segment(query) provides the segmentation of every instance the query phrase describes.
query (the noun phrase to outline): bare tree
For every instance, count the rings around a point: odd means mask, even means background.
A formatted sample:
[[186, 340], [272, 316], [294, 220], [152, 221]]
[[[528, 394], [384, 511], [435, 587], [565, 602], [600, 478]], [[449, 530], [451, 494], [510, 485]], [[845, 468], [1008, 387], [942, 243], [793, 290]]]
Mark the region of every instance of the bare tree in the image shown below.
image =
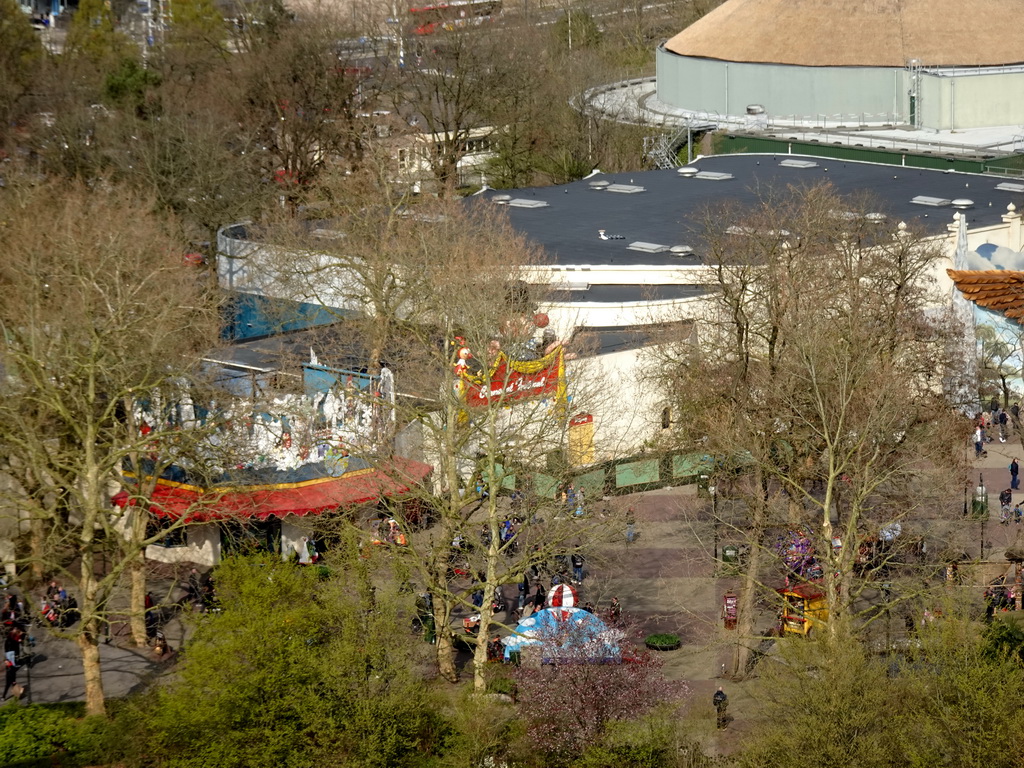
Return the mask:
[[[674, 345], [666, 370], [682, 438], [725, 460], [718, 470], [725, 475], [743, 465], [749, 472], [749, 483], [737, 485], [749, 511], [750, 560], [746, 568], [739, 606], [739, 635], [750, 636], [755, 618], [755, 599], [767, 561], [780, 568], [765, 546], [769, 527], [806, 531], [811, 538], [829, 608], [828, 635], [833, 641], [851, 634], [855, 615], [866, 620], [861, 601], [869, 583], [853, 578], [863, 542], [886, 526], [909, 523], [929, 508], [941, 507], [945, 493], [962, 481], [960, 444], [962, 427], [945, 402], [940, 373], [947, 369], [941, 303], [933, 290], [930, 269], [940, 252], [936, 245], [880, 217], [869, 202], [843, 199], [827, 187], [764, 193], [753, 210], [734, 207], [707, 213], [701, 228], [714, 281], [699, 345]], [[749, 648], [736, 659], [736, 673], [744, 672]]]
[[[110, 597], [126, 569], [132, 568], [156, 537], [146, 538], [141, 530], [127, 534], [128, 546], [120, 545], [125, 529], [124, 514], [109, 502], [129, 458], [154, 453], [163, 433], [137, 429], [129, 415], [137, 401], [154, 397], [171, 382], [188, 372], [196, 351], [209, 343], [216, 326], [215, 306], [205, 284], [182, 258], [182, 247], [168, 235], [164, 224], [147, 213], [151, 202], [105, 186], [92, 191], [77, 185], [63, 192], [56, 185], [28, 186], [13, 181], [0, 197], [7, 256], [0, 270], [0, 282], [7, 298], [0, 309], [0, 363], [5, 374], [0, 411], [0, 445], [9, 467], [24, 481], [3, 497], [4, 514], [30, 520], [34, 546], [21, 557], [42, 572], [60, 574], [75, 582], [80, 620], [65, 631], [76, 639], [82, 655], [88, 714], [105, 713], [98, 646]], [[41, 229], [35, 211], [48, 211], [48, 225]]]
[[[534, 283], [541, 255], [510, 227], [498, 207], [484, 201], [413, 199], [389, 184], [385, 163], [376, 177], [347, 177], [317, 209], [323, 220], [287, 223], [268, 232], [270, 244], [247, 255], [237, 271], [249, 291], [256, 286], [285, 298], [318, 304], [343, 317], [366, 338], [364, 367], [374, 374], [385, 360], [394, 372], [401, 395], [389, 420], [418, 447], [418, 456], [435, 467], [432, 485], [409, 492], [435, 518], [429, 531], [406, 532], [409, 567], [432, 597], [439, 669], [444, 677], [455, 681], [452, 622], [458, 607], [479, 612], [474, 680], [481, 688], [496, 591], [521, 580], [525, 569], [543, 565], [587, 542], [595, 542], [614, 525], [612, 519], [574, 519], [559, 500], [534, 498], [530, 473], [550, 455], [565, 453], [569, 387], [565, 372], [566, 351], [559, 340], [541, 335], [535, 316], [539, 289]], [[391, 439], [378, 440], [377, 451], [354, 445], [350, 449], [383, 469], [400, 471], [395, 481], [404, 483]], [[586, 407], [589, 385], [581, 367], [572, 385], [573, 409]], [[502, 496], [513, 473], [524, 503], [512, 510]], [[510, 538], [506, 518], [516, 531]]]

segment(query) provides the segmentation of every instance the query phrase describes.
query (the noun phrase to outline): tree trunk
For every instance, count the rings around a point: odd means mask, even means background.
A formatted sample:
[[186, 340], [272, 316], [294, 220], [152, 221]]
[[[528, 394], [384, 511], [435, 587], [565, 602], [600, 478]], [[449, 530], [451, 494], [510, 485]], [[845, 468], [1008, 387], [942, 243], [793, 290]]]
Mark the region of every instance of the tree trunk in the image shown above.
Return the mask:
[[756, 597], [759, 586], [759, 573], [763, 557], [762, 542], [767, 516], [767, 482], [758, 468], [754, 473], [758, 496], [753, 505], [752, 529], [750, 533], [749, 558], [744, 571], [737, 607], [737, 624], [735, 629], [737, 652], [734, 656], [733, 675], [739, 678], [745, 677], [752, 652], [749, 642], [753, 636], [756, 623]]
[[486, 682], [485, 671], [487, 660], [487, 647], [490, 634], [489, 630], [492, 621], [493, 613], [492, 609], [495, 590], [495, 585], [488, 580], [483, 586], [484, 590], [483, 601], [479, 612], [480, 616], [479, 628], [474, 651], [473, 665], [474, 671], [474, 690], [479, 693], [484, 693], [486, 689]]
[[458, 668], [455, 663], [452, 629], [450, 625], [450, 617], [447, 611], [435, 610], [436, 638], [436, 655], [439, 674], [446, 680], [452, 683], [458, 682], [459, 678]]
[[145, 598], [147, 590], [147, 583], [144, 558], [137, 554], [132, 558], [130, 567], [131, 585], [130, 605], [129, 609], [132, 638], [136, 646], [143, 647], [148, 646], [148, 637], [146, 627], [146, 617]]
[[33, 584], [42, 584], [45, 578], [44, 567], [44, 558], [45, 528], [43, 518], [33, 513], [30, 517], [29, 527], [30, 531], [29, 545], [30, 549], [30, 577]]
[[[146, 595], [147, 591], [146, 564], [142, 544], [146, 539], [146, 526], [148, 514], [144, 508], [133, 509], [128, 532], [128, 540], [124, 542], [124, 558], [130, 562], [129, 568], [131, 584], [129, 612], [131, 630], [133, 641], [137, 647], [144, 647], [149, 643], [146, 628]], [[152, 485], [145, 497], [150, 498], [152, 492]]]
[[474, 690], [479, 693], [485, 693], [487, 683], [485, 675], [488, 643], [490, 636], [495, 590], [501, 588], [498, 582], [498, 569], [502, 545], [499, 527], [499, 512], [497, 502], [500, 486], [497, 481], [495, 457], [497, 450], [495, 437], [497, 433], [493, 408], [489, 408], [487, 422], [488, 445], [487, 468], [488, 476], [486, 482], [488, 491], [487, 506], [487, 522], [489, 533], [489, 541], [486, 554], [484, 593], [480, 612], [480, 623], [474, 655]]
[[93, 618], [88, 621], [88, 628], [84, 627], [76, 639], [81, 653], [85, 685], [85, 703], [87, 716], [106, 716], [105, 699], [101, 675], [100, 653], [98, 643], [97, 620]]

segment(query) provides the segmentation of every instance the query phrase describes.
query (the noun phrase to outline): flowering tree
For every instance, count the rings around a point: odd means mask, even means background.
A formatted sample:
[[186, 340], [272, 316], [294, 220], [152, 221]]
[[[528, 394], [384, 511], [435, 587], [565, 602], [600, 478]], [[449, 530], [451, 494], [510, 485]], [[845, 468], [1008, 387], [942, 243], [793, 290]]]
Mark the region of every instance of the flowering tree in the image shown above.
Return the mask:
[[515, 669], [512, 676], [518, 688], [521, 716], [527, 726], [533, 746], [546, 753], [551, 765], [569, 761], [587, 745], [598, 742], [610, 723], [642, 717], [660, 704], [679, 702], [688, 692], [684, 684], [663, 678], [661, 662], [648, 652], [624, 650], [614, 659], [592, 657], [593, 642], [575, 644], [562, 638], [556, 663], [533, 666], [527, 663]]

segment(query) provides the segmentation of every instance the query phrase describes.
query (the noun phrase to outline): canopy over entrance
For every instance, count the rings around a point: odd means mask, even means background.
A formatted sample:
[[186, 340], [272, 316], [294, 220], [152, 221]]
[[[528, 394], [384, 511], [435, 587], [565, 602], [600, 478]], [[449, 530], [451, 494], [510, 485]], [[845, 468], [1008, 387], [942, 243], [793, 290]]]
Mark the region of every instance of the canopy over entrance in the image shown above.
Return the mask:
[[[277, 516], [318, 514], [403, 495], [426, 478], [432, 470], [429, 465], [408, 459], [396, 457], [385, 465], [354, 470], [336, 477], [326, 476], [297, 482], [266, 485], [216, 485], [205, 487], [159, 479], [150, 500], [150, 510], [155, 516], [178, 519], [184, 516], [191, 522], [248, 518], [265, 519], [272, 515]], [[119, 507], [134, 502], [133, 494], [124, 489], [112, 499]]]

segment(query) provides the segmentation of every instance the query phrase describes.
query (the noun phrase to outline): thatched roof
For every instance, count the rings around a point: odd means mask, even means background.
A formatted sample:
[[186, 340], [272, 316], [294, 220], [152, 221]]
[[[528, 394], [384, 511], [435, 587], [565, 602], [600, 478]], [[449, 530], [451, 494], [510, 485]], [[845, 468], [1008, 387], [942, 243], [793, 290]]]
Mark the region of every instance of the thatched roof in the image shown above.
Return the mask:
[[903, 67], [915, 57], [925, 66], [973, 66], [1024, 63], [1024, 26], [1020, 19], [1020, 3], [1013, 0], [869, 0], [729, 0], [669, 40], [664, 47], [681, 55], [741, 62], [776, 63], [809, 66], [860, 66]]
[[983, 308], [999, 312], [1009, 318], [1018, 322], [1024, 322], [1024, 271], [996, 270], [976, 271], [946, 270], [956, 287], [969, 300]]

